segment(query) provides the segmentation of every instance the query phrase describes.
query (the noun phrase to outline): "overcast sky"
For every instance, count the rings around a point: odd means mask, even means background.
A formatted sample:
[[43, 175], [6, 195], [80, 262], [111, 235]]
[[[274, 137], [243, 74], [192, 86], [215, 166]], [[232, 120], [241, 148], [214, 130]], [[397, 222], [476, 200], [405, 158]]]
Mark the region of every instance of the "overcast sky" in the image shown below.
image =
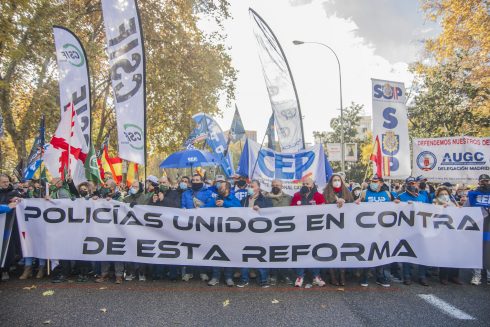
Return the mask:
[[[408, 71], [408, 65], [422, 56], [423, 48], [422, 39], [436, 35], [438, 29], [436, 25], [425, 20], [418, 1], [368, 0], [230, 0], [233, 19], [224, 25], [229, 36], [228, 43], [234, 66], [239, 71], [236, 86], [236, 102], [246, 129], [258, 131], [259, 141], [264, 134], [269, 117], [272, 111], [269, 100], [257, 53], [256, 42], [253, 35], [247, 8], [252, 7], [264, 18], [279, 39], [289, 61], [298, 90], [304, 120], [305, 136], [307, 142], [313, 142], [313, 131], [328, 131], [330, 119], [338, 115], [339, 101], [339, 81], [337, 63], [334, 56], [324, 47], [317, 45], [294, 46], [292, 40], [312, 41], [325, 43], [335, 50], [341, 61], [344, 107], [353, 102], [363, 104], [367, 115], [371, 115], [371, 78], [377, 78], [405, 82], [407, 89], [411, 84], [413, 77]], [[231, 125], [234, 109], [224, 110], [224, 117], [218, 119], [224, 131]], [[208, 24], [202, 23], [203, 29], [213, 29]]]

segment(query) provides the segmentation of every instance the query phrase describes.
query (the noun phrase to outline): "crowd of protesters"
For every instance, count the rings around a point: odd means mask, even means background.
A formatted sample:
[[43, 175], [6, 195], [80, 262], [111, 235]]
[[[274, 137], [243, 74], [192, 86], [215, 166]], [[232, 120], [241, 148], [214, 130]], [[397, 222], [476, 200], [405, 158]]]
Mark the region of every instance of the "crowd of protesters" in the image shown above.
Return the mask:
[[[52, 179], [48, 191], [40, 181], [25, 181], [13, 184], [9, 175], [0, 174], [0, 213], [10, 212], [22, 198], [73, 199], [78, 198], [121, 201], [130, 205], [148, 205], [186, 209], [210, 207], [228, 208], [235, 207], [249, 207], [255, 210], [261, 208], [312, 205], [335, 204], [340, 207], [347, 203], [374, 202], [421, 202], [447, 207], [475, 206], [470, 199], [472, 191], [490, 197], [490, 177], [484, 174], [479, 177], [478, 186], [472, 190], [446, 182], [438, 185], [429, 183], [424, 177], [409, 177], [402, 183], [393, 183], [391, 190], [381, 177], [375, 175], [359, 184], [354, 181], [346, 182], [343, 174], [333, 174], [324, 189], [320, 191], [312, 178], [304, 178], [300, 191], [291, 196], [285, 193], [280, 179], [272, 181], [270, 193], [263, 191], [259, 181], [238, 177], [228, 180], [218, 174], [214, 180], [205, 180], [201, 175], [183, 176], [174, 180], [162, 177], [149, 176], [144, 183], [136, 181], [126, 188], [120, 187], [110, 173], [106, 173], [104, 183], [98, 187], [90, 181], [75, 186], [71, 180]], [[459, 269], [395, 263], [366, 269], [265, 269], [168, 266], [126, 262], [93, 262], [64, 260], [49, 274], [53, 283], [64, 283], [73, 275], [78, 283], [93, 281], [101, 283], [113, 280], [117, 284], [134, 280], [142, 281], [163, 279], [188, 281], [193, 278], [198, 278], [210, 286], [218, 285], [223, 279], [227, 286], [246, 287], [253, 278], [264, 288], [280, 283], [302, 287], [308, 274], [312, 284], [321, 287], [326, 285], [325, 279], [334, 286], [345, 286], [347, 278], [358, 281], [361, 287], [368, 287], [370, 277], [381, 287], [389, 287], [393, 281], [410, 285], [414, 279], [423, 286], [428, 286], [431, 277], [438, 276], [440, 283], [444, 285], [451, 283], [461, 285]], [[32, 278], [43, 279], [47, 273], [47, 261], [42, 258], [22, 257], [17, 226], [14, 220], [11, 241], [7, 251], [5, 265], [2, 271], [2, 281], [7, 281], [17, 268], [22, 272], [18, 278], [22, 280]], [[473, 269], [470, 284], [475, 285], [481, 284], [483, 270]], [[481, 206], [485, 219], [490, 219], [488, 208]], [[490, 271], [483, 269], [486, 280], [490, 285]], [[412, 271], [416, 268], [416, 278]]]

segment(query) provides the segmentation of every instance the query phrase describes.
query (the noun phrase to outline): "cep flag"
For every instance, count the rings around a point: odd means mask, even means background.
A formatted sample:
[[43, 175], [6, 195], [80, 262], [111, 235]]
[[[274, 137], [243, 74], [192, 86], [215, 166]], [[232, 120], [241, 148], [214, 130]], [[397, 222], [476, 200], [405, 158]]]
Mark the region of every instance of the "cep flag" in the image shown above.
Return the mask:
[[102, 5], [106, 34], [107, 46], [115, 104], [118, 134], [119, 154], [120, 158], [143, 165], [145, 164], [145, 112], [146, 108], [145, 73], [145, 66], [143, 38], [137, 5], [134, 0], [103, 0]]
[[260, 144], [247, 138], [239, 163], [238, 174], [259, 181], [263, 190], [270, 192], [272, 181], [277, 178], [283, 182], [283, 192], [292, 195], [300, 190], [303, 180], [309, 177], [314, 180], [320, 193], [324, 187], [333, 172], [325, 155], [323, 147], [321, 144], [293, 153], [282, 153], [260, 146]]
[[85, 51], [78, 37], [72, 32], [66, 28], [59, 26], [53, 26], [53, 31], [55, 44], [59, 78], [60, 99], [61, 115], [73, 104], [75, 109], [77, 119], [81, 128], [86, 145], [90, 145], [91, 126], [90, 87], [88, 63]]

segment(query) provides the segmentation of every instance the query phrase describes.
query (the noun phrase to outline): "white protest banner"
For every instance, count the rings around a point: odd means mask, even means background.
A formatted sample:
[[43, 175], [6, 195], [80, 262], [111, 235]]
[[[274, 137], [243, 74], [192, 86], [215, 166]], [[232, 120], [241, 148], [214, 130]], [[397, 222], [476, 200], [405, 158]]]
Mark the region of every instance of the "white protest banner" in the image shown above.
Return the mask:
[[342, 157], [341, 152], [341, 144], [339, 143], [327, 143], [326, 147], [328, 159], [331, 162], [340, 162]]
[[59, 26], [54, 26], [53, 31], [55, 43], [58, 68], [60, 97], [61, 115], [73, 105], [81, 128], [86, 145], [90, 146], [91, 124], [91, 111], [89, 71], [87, 59], [83, 46], [77, 36], [72, 32], [66, 28]]
[[4, 259], [6, 255], [3, 250], [4, 246], [5, 233], [6, 219], [6, 214], [4, 213], [5, 214], [0, 214], [0, 267], [4, 268]]
[[135, 0], [102, 0], [102, 8], [107, 40], [107, 50], [111, 72], [111, 78], [115, 102], [118, 135], [119, 157], [128, 161], [137, 163], [145, 166], [145, 113], [146, 109], [145, 72], [145, 62], [142, 31], [137, 6]]
[[313, 147], [294, 153], [284, 153], [276, 152], [268, 148], [262, 147], [257, 142], [247, 139], [240, 158], [238, 174], [242, 176], [247, 176], [251, 179], [255, 179], [259, 181], [263, 190], [271, 191], [271, 184], [274, 179], [279, 179], [283, 181], [283, 191], [288, 194], [292, 195], [297, 192], [302, 186], [302, 178], [311, 177], [317, 185], [320, 192], [327, 183], [326, 163], [327, 163], [322, 145], [318, 144]]
[[464, 136], [458, 137], [432, 138], [413, 140], [413, 176], [421, 175], [433, 181], [474, 182], [478, 181], [478, 176], [485, 173], [488, 174], [490, 170], [490, 137], [479, 138]]
[[26, 199], [18, 205], [16, 211], [23, 253], [26, 257], [55, 258], [69, 260], [137, 262], [166, 265], [283, 268], [334, 267], [354, 268], [371, 267], [397, 262], [405, 262], [439, 267], [482, 268], [483, 218], [481, 208], [456, 208], [417, 203], [375, 203], [347, 204], [340, 208], [335, 205], [306, 206], [269, 208], [256, 211], [250, 208], [205, 208], [189, 210], [151, 206], [130, 206], [124, 203], [102, 200], [62, 200]]
[[403, 179], [409, 176], [411, 172], [410, 161], [410, 153], [408, 131], [408, 123], [405, 88], [403, 83], [372, 79], [373, 109], [373, 137], [379, 136], [382, 151], [382, 155], [388, 157], [390, 164], [389, 175], [383, 177]]

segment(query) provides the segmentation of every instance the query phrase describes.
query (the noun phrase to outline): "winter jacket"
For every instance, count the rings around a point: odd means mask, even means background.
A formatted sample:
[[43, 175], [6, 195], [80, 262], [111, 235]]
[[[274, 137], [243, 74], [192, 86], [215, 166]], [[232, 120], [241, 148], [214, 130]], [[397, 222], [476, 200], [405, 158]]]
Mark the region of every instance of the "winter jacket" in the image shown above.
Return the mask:
[[225, 208], [237, 207], [241, 207], [241, 203], [240, 202], [233, 194], [229, 194], [226, 198], [222, 198], [221, 196], [218, 196], [215, 201], [212, 202], [211, 207], [217, 207], [216, 205], [216, 201], [219, 200], [223, 200], [224, 202], [222, 207]]
[[0, 204], [8, 204], [12, 198], [16, 197], [20, 197], [20, 193], [16, 190], [15, 191], [11, 183], [6, 189], [0, 189]]
[[7, 205], [0, 205], [0, 214], [7, 213], [11, 211], [12, 209]]
[[164, 207], [181, 208], [181, 203], [182, 193], [180, 190], [176, 189], [170, 189], [165, 192], [163, 202], [162, 204]]
[[281, 207], [290, 206], [293, 197], [283, 192], [281, 192], [277, 195], [270, 192], [265, 194], [266, 197], [270, 199], [272, 203], [272, 207]]
[[123, 201], [124, 203], [128, 203], [132, 205], [143, 205], [147, 204], [147, 199], [145, 195], [142, 191], [138, 191], [138, 193], [129, 195], [124, 198]]
[[202, 203], [199, 207], [210, 207], [214, 201], [211, 190], [203, 186], [200, 190], [196, 191], [191, 189], [187, 189], [182, 195], [181, 204], [181, 208], [191, 209], [196, 207], [194, 202], [194, 198]]
[[[300, 192], [296, 192], [293, 197], [290, 205], [293, 206], [306, 205], [302, 202], [305, 202], [306, 198]], [[318, 192], [315, 192], [312, 197], [311, 201], [314, 201], [316, 205], [323, 204], [325, 204], [325, 200], [323, 195]], [[306, 201], [307, 205], [308, 205], [310, 201]]]
[[[271, 201], [270, 199], [266, 197], [260, 192], [257, 198], [254, 203], [254, 206], [258, 206], [260, 208], [269, 208], [273, 206]], [[241, 203], [242, 207], [249, 207], [249, 204], [251, 196], [247, 196], [246, 198], [242, 199]]]

